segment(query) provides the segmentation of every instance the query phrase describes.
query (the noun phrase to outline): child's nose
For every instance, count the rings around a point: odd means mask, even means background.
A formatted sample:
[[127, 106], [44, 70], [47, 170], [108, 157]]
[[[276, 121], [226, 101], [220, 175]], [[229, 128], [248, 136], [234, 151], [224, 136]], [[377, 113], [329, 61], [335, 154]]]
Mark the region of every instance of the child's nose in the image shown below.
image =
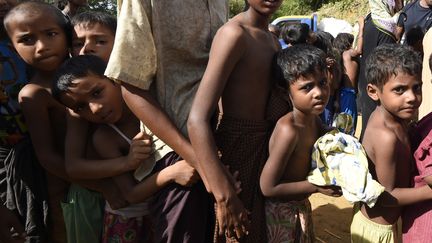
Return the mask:
[[90, 43], [86, 43], [81, 50], [80, 55], [93, 54], [95, 51], [92, 44]]
[[44, 52], [47, 48], [47, 47], [46, 43], [42, 40], [38, 40], [36, 43], [36, 49], [37, 53], [39, 53]]
[[102, 104], [96, 103], [90, 103], [89, 106], [90, 106], [90, 110], [91, 110], [93, 114], [97, 114], [101, 111], [102, 107]]

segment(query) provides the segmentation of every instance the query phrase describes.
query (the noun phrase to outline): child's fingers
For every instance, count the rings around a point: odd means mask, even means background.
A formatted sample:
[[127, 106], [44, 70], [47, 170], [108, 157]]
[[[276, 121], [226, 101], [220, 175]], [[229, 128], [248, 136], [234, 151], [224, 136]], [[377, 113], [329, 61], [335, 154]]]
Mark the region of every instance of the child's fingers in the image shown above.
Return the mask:
[[134, 140], [151, 140], [152, 138], [151, 136], [142, 131], [138, 133], [138, 135], [137, 133], [133, 139]]

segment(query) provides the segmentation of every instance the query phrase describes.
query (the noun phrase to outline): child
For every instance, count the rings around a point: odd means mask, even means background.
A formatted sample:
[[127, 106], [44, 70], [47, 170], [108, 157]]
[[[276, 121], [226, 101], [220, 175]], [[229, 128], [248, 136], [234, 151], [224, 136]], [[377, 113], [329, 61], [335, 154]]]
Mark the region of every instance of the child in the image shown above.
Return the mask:
[[[193, 102], [188, 122], [188, 129], [192, 145], [196, 154], [201, 176], [207, 183], [207, 189], [214, 195], [216, 202], [217, 232], [221, 242], [232, 242], [238, 240], [242, 242], [266, 242], [263, 198], [259, 189], [258, 179], [267, 154], [266, 150], [269, 133], [274, 121], [281, 115], [275, 109], [281, 108], [285, 112], [289, 105], [282, 101], [275, 104], [271, 94], [272, 85], [271, 78], [271, 60], [279, 48], [278, 40], [268, 29], [269, 18], [279, 7], [282, 1], [255, 1], [249, 0], [249, 9], [237, 15], [218, 30], [212, 44], [209, 62]], [[231, 170], [238, 171], [242, 189], [239, 195], [236, 194], [235, 183], [230, 177], [223, 164], [229, 165]], [[223, 113], [216, 132], [213, 136], [212, 119], [221, 98]], [[221, 153], [221, 157], [218, 156], [218, 149]], [[250, 229], [248, 223], [250, 218]]]
[[339, 90], [339, 112], [343, 112], [350, 115], [353, 119], [353, 130], [349, 131], [352, 136], [355, 132], [357, 121], [357, 105], [356, 100], [357, 88], [357, 84], [359, 64], [359, 58], [362, 52], [363, 40], [363, 29], [364, 21], [362, 17], [358, 21], [359, 25], [359, 29], [356, 48], [351, 48], [354, 41], [354, 35], [347, 33], [342, 33], [338, 34], [333, 42], [333, 46], [337, 53], [340, 55], [342, 64], [342, 82], [341, 86]]
[[50, 94], [51, 80], [57, 68], [69, 55], [67, 42], [68, 24], [67, 20], [61, 12], [51, 5], [37, 2], [25, 2], [14, 7], [6, 16], [4, 20], [4, 25], [14, 47], [23, 60], [34, 69], [34, 74], [29, 83], [19, 93], [19, 100], [29, 131], [34, 149], [39, 162], [47, 171], [47, 187], [51, 225], [50, 242], [65, 242], [65, 231], [63, 218], [60, 207], [60, 202], [63, 198], [68, 185], [62, 157], [65, 121], [64, 122], [65, 108], [53, 99]]
[[71, 52], [72, 56], [88, 54], [99, 56], [101, 58], [107, 63], [113, 47], [116, 30], [117, 20], [113, 17], [105, 13], [97, 12], [84, 12], [74, 16], [71, 20], [72, 25], [74, 29], [72, 39], [72, 48]]
[[[103, 76], [106, 65], [99, 57], [87, 55], [74, 57], [66, 62], [59, 70], [52, 93], [65, 105], [82, 118], [97, 125], [92, 138], [95, 147], [101, 157], [107, 159], [125, 156], [129, 149], [132, 137], [139, 132], [139, 121], [128, 108], [122, 99], [120, 85]], [[183, 160], [156, 173], [146, 178], [139, 185], [134, 186], [135, 182], [130, 173], [117, 176], [115, 180], [124, 191], [125, 197], [130, 203], [142, 202], [160, 188], [171, 182], [176, 182], [184, 186], [188, 186], [194, 183], [198, 178], [194, 169]], [[114, 239], [120, 239], [129, 242], [148, 242], [148, 234], [152, 231], [143, 226], [144, 216], [148, 214], [147, 203], [140, 203], [117, 210], [111, 209], [108, 204], [105, 213], [105, 224], [102, 242], [110, 242]], [[145, 155], [148, 151], [142, 151], [135, 156]]]
[[[431, 167], [431, 153], [430, 155], [432, 133], [431, 126], [432, 113], [430, 113], [418, 121], [411, 135], [413, 139], [412, 145], [416, 166], [414, 173], [411, 178], [411, 182], [415, 188], [427, 185], [432, 186]], [[402, 217], [402, 224], [403, 242], [407, 243], [424, 242], [432, 242], [432, 234], [430, 230], [430, 223], [432, 219], [432, 205], [431, 201], [426, 201], [406, 206], [404, 209]], [[432, 54], [429, 58], [429, 69], [432, 70]]]
[[421, 60], [416, 52], [407, 47], [394, 44], [385, 44], [376, 48], [367, 59], [366, 68], [366, 77], [368, 81], [367, 89], [368, 95], [378, 104], [369, 119], [362, 143], [369, 158], [369, 168], [375, 172], [375, 179], [385, 187], [386, 191], [382, 194], [373, 208], [369, 208], [364, 204], [355, 204], [354, 216], [351, 226], [351, 236], [352, 242], [397, 242], [396, 223], [402, 211], [402, 206], [426, 200], [432, 198], [432, 192], [428, 185], [416, 188], [410, 188], [410, 173], [412, 169], [413, 160], [408, 133], [409, 122], [415, 118], [422, 99], [421, 80]]
[[282, 38], [287, 45], [290, 46], [298, 44], [313, 44], [316, 38], [315, 34], [312, 32], [308, 24], [302, 23], [296, 23], [292, 24], [286, 24], [282, 27], [281, 34]]
[[[260, 181], [261, 190], [267, 198], [265, 202], [268, 242], [314, 242], [310, 203], [307, 198], [310, 194], [318, 192], [333, 196], [340, 196], [340, 189], [336, 187], [318, 187], [308, 182], [306, 178], [311, 168], [311, 155], [313, 146], [316, 140], [325, 133], [325, 127], [318, 116], [324, 109], [328, 101], [330, 89], [327, 79], [327, 70], [325, 53], [317, 48], [309, 45], [295, 45], [277, 54], [277, 74], [282, 75], [278, 80], [283, 88], [289, 91], [289, 96], [294, 109], [279, 119], [270, 138], [269, 145], [269, 156], [261, 174]], [[282, 235], [277, 229], [282, 230]]]

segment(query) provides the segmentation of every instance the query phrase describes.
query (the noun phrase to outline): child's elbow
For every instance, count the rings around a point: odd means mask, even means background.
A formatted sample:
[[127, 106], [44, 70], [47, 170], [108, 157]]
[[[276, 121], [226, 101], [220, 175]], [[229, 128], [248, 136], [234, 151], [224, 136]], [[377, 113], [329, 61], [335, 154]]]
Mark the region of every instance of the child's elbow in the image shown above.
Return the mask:
[[188, 133], [191, 134], [198, 128], [201, 120], [197, 114], [194, 113], [196, 112], [191, 111], [191, 112], [188, 119], [187, 124]]
[[261, 178], [260, 179], [260, 188], [262, 193], [264, 197], [273, 197], [274, 195], [274, 187], [270, 186], [269, 183]]

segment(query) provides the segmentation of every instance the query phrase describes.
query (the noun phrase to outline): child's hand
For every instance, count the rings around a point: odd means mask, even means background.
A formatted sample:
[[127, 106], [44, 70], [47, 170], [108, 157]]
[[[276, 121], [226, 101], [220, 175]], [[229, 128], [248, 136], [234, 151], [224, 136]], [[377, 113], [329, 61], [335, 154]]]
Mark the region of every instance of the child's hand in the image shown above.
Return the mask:
[[0, 205], [0, 214], [2, 218], [0, 221], [0, 242], [16, 243], [25, 241], [26, 234], [22, 225], [19, 221], [17, 217], [12, 212], [2, 205]]
[[318, 192], [324, 194], [328, 196], [336, 197], [340, 197], [342, 195], [342, 191], [340, 187], [338, 186], [316, 186]]
[[127, 161], [126, 166], [127, 166], [127, 170], [133, 170], [139, 167], [140, 164], [151, 155], [152, 149], [152, 145], [151, 136], [143, 132], [139, 132], [133, 139], [131, 143]]
[[190, 187], [188, 186], [192, 186], [195, 183], [200, 179], [199, 175], [195, 169], [191, 166], [184, 160], [181, 160], [170, 166], [171, 175], [172, 181], [180, 185]]

